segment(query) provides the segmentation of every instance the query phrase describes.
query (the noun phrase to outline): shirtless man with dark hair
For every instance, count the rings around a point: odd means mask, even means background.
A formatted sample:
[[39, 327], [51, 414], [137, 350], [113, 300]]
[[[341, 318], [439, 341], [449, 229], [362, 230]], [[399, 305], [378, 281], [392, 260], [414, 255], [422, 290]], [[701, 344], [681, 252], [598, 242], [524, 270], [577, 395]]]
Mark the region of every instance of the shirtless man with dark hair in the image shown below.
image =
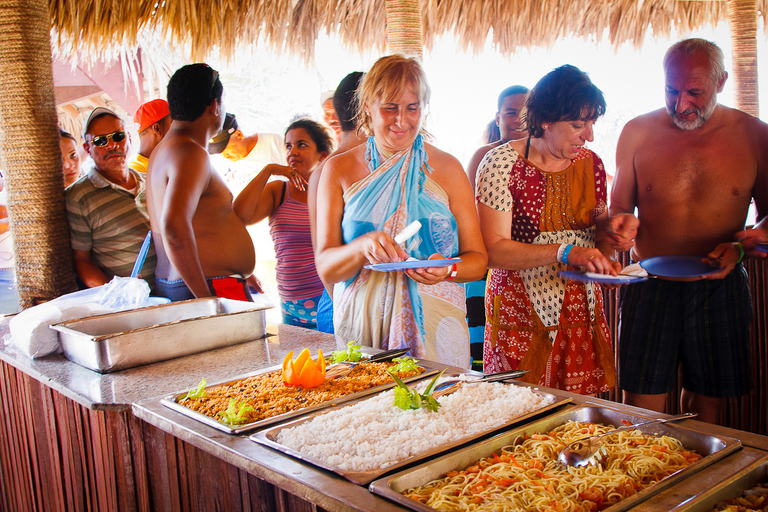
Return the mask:
[[210, 164], [207, 146], [209, 139], [221, 130], [224, 121], [223, 88], [216, 72], [204, 64], [193, 64], [179, 69], [170, 80], [168, 87], [168, 100], [173, 121], [165, 137], [151, 155], [148, 170], [148, 208], [158, 259], [156, 274], [158, 294], [177, 300], [214, 296], [250, 301], [250, 295], [243, 279], [252, 273], [255, 263], [254, 246], [243, 222], [232, 210], [233, 196], [220, 176]]
[[[721, 50], [715, 44], [699, 39], [688, 39], [671, 46], [664, 59], [666, 108], [650, 112], [627, 123], [618, 142], [616, 176], [613, 185], [610, 208], [613, 246], [618, 250], [630, 250], [633, 261], [659, 256], [693, 255], [722, 270], [706, 276], [681, 279], [654, 279], [622, 288], [620, 302], [620, 381], [625, 403], [663, 412], [667, 392], [671, 391], [679, 364], [683, 366], [682, 410], [699, 412], [699, 419], [713, 423], [719, 421], [725, 398], [741, 396], [751, 390], [749, 337], [752, 309], [747, 279], [741, 262], [744, 257], [765, 258], [768, 254], [755, 248], [768, 239], [768, 126], [755, 117], [717, 103], [717, 94], [722, 91], [727, 78]], [[751, 229], [744, 229], [751, 199], [755, 200], [758, 224]]]

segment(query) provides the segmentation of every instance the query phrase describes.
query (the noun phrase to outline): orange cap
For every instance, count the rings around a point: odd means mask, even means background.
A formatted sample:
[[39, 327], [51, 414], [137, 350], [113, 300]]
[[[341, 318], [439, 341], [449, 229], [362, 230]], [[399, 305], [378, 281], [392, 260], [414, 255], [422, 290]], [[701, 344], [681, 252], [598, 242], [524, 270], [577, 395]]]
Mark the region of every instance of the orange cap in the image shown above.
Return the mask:
[[134, 121], [136, 128], [139, 133], [170, 114], [167, 101], [162, 99], [154, 99], [139, 106], [134, 115]]

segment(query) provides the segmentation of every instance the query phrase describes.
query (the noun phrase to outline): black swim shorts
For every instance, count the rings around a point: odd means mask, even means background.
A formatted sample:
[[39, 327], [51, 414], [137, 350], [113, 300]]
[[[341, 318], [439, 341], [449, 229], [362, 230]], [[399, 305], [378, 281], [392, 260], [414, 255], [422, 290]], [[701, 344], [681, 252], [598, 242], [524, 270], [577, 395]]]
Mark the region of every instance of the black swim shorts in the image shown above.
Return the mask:
[[622, 287], [619, 298], [620, 320], [618, 345], [620, 358], [619, 375], [620, 387], [626, 391], [639, 394], [661, 394], [672, 390], [679, 365], [682, 365], [684, 389], [706, 396], [724, 398], [737, 397], [747, 393], [751, 390], [750, 369], [750, 327], [752, 316], [751, 297], [745, 270], [740, 264], [725, 279], [682, 282], [654, 279]]

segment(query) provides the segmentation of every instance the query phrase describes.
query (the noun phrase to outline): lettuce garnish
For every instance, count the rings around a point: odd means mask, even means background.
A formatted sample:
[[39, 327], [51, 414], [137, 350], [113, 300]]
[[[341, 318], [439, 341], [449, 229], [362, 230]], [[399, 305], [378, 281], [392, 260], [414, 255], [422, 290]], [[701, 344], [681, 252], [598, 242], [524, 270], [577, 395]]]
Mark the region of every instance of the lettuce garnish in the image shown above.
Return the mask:
[[204, 377], [200, 382], [196, 388], [189, 390], [187, 394], [184, 398], [187, 399], [191, 399], [204, 398], [206, 395], [205, 387], [207, 383]]
[[394, 405], [404, 410], [424, 408], [436, 413], [441, 404], [432, 396], [432, 392], [438, 379], [442, 376], [443, 372], [435, 376], [425, 390], [424, 394], [420, 394], [416, 389], [411, 390], [407, 387], [402, 380], [395, 375], [391, 366], [388, 370], [395, 381], [397, 385], [394, 391]]
[[247, 422], [247, 413], [254, 411], [253, 407], [236, 401], [235, 399], [230, 398], [227, 409], [223, 413], [219, 413], [223, 422], [232, 425], [238, 425]]
[[356, 345], [354, 341], [349, 341], [347, 345], [347, 349], [345, 350], [334, 351], [331, 355], [331, 363], [348, 362], [357, 362], [361, 360], [363, 356], [362, 352], [360, 351], [361, 345]]
[[387, 370], [391, 372], [405, 373], [419, 370], [421, 367], [417, 364], [417, 360], [412, 358], [408, 356], [404, 356], [399, 358], [394, 358], [393, 361], [396, 364]]

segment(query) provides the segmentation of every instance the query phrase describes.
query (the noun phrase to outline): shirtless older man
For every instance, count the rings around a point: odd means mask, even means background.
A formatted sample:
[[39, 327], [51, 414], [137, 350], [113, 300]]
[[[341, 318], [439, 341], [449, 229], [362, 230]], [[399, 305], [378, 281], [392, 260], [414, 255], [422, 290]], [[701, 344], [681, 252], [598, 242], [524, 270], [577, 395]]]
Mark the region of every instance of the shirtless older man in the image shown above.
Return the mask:
[[[625, 403], [663, 412], [666, 393], [671, 390], [679, 364], [683, 367], [682, 409], [698, 412], [701, 420], [718, 423], [725, 398], [741, 396], [750, 390], [749, 329], [752, 311], [747, 278], [740, 261], [745, 257], [767, 257], [755, 245], [768, 241], [768, 126], [753, 116], [717, 103], [717, 93], [721, 92], [728, 76], [724, 69], [722, 52], [715, 44], [699, 39], [688, 39], [671, 46], [664, 59], [666, 107], [638, 117], [626, 124], [617, 146], [617, 170], [610, 203], [614, 248], [622, 251], [631, 248], [634, 261], [662, 255], [693, 255], [723, 270], [700, 278], [677, 280], [655, 279], [625, 287], [621, 293], [620, 360], [620, 380]], [[759, 223], [752, 229], [744, 230], [751, 199], [755, 199]], [[631, 214], [637, 206], [639, 220]]]
[[220, 131], [224, 122], [223, 87], [216, 71], [204, 64], [192, 64], [178, 69], [169, 82], [167, 93], [172, 123], [165, 137], [151, 155], [148, 170], [148, 208], [158, 259], [156, 273], [157, 293], [175, 300], [213, 296], [251, 300], [244, 278], [250, 275], [255, 265], [254, 247], [243, 222], [232, 210], [233, 195], [210, 163], [207, 148], [208, 140]]

